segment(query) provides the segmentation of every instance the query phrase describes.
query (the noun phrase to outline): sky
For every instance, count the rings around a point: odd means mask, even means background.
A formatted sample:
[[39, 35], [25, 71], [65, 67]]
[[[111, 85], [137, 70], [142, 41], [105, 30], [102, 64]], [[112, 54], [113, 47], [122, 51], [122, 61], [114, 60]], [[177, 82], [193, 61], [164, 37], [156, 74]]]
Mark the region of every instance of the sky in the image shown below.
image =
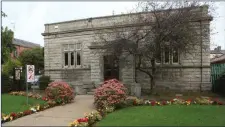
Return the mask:
[[[2, 11], [6, 13], [7, 17], [2, 19], [2, 25], [8, 27], [13, 30], [15, 34], [15, 38], [26, 40], [35, 43], [40, 44], [42, 47], [44, 44], [44, 40], [42, 35], [40, 34], [44, 32], [44, 24], [49, 23], [72, 20], [101, 16], [103, 16], [115, 14], [119, 14], [128, 12], [134, 8], [137, 3], [136, 1], [130, 2], [74, 2], [31, 2], [25, 1], [21, 2], [11, 1], [3, 1], [2, 4]], [[211, 37], [211, 50], [217, 46], [221, 46], [225, 50], [225, 1], [217, 1], [215, 4], [216, 9], [215, 12], [214, 19], [211, 23], [211, 28], [212, 32]]]

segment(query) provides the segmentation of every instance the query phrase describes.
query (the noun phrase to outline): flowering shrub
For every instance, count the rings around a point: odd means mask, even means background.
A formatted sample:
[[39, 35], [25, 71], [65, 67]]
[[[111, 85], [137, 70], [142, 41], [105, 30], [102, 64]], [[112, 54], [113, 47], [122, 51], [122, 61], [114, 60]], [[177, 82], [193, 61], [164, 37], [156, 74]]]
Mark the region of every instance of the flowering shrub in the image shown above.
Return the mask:
[[49, 84], [45, 91], [46, 97], [51, 100], [54, 100], [57, 104], [61, 104], [70, 103], [74, 98], [74, 90], [65, 82], [55, 81], [57, 82], [53, 82]]
[[122, 83], [115, 79], [111, 79], [104, 82], [104, 84], [100, 87], [96, 89], [94, 96], [94, 101], [98, 109], [102, 109], [105, 104], [103, 103], [107, 103], [108, 106], [115, 106], [115, 107], [121, 104], [125, 101], [126, 97], [126, 90], [127, 90]]

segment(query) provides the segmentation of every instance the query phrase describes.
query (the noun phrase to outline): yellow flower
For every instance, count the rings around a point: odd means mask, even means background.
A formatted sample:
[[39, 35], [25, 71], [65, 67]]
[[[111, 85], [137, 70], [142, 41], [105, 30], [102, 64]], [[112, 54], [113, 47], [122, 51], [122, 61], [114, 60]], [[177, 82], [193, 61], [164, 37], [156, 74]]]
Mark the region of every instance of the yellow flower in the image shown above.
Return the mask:
[[36, 109], [37, 109], [38, 112], [40, 109], [40, 105], [38, 105]]
[[13, 119], [12, 115], [10, 118], [10, 121], [14, 120]]
[[6, 116], [2, 118], [4, 119], [2, 120], [7, 120], [8, 117]]
[[70, 127], [74, 126], [72, 121], [70, 124], [69, 122], [69, 127]]
[[76, 120], [72, 123], [75, 125], [79, 124], [80, 123]]

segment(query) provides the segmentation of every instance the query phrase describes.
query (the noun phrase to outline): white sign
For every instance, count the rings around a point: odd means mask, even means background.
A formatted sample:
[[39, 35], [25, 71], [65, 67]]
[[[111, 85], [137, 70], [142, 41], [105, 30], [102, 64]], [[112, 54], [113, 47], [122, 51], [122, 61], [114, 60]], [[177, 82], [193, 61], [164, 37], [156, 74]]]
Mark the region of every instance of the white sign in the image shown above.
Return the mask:
[[27, 82], [34, 82], [35, 80], [34, 76], [36, 75], [34, 74], [35, 70], [34, 65], [27, 65], [27, 70], [26, 68], [27, 74]]

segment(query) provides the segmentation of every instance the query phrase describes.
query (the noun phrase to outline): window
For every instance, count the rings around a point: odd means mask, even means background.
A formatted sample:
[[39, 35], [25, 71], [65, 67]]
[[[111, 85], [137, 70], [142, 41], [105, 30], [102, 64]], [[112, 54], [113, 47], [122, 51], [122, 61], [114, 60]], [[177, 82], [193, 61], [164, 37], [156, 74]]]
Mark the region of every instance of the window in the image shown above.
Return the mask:
[[179, 63], [179, 55], [178, 48], [172, 48], [174, 49], [167, 47], [165, 47], [164, 50], [164, 63], [166, 64]]
[[178, 63], [179, 62], [178, 58], [179, 60], [178, 54], [178, 50], [179, 49], [175, 48], [171, 51], [173, 52], [172, 55], [172, 59], [173, 63]]
[[69, 67], [80, 67], [81, 63], [81, 44], [79, 43], [75, 44], [67, 44], [63, 45], [64, 60], [63, 63], [64, 61], [64, 66]]
[[165, 47], [164, 50], [164, 63], [168, 64], [170, 61], [170, 52], [169, 47]]
[[157, 52], [156, 57], [156, 63], [161, 63], [161, 51], [159, 52]]
[[14, 53], [14, 57], [17, 58], [18, 56], [17, 50], [15, 50]]

